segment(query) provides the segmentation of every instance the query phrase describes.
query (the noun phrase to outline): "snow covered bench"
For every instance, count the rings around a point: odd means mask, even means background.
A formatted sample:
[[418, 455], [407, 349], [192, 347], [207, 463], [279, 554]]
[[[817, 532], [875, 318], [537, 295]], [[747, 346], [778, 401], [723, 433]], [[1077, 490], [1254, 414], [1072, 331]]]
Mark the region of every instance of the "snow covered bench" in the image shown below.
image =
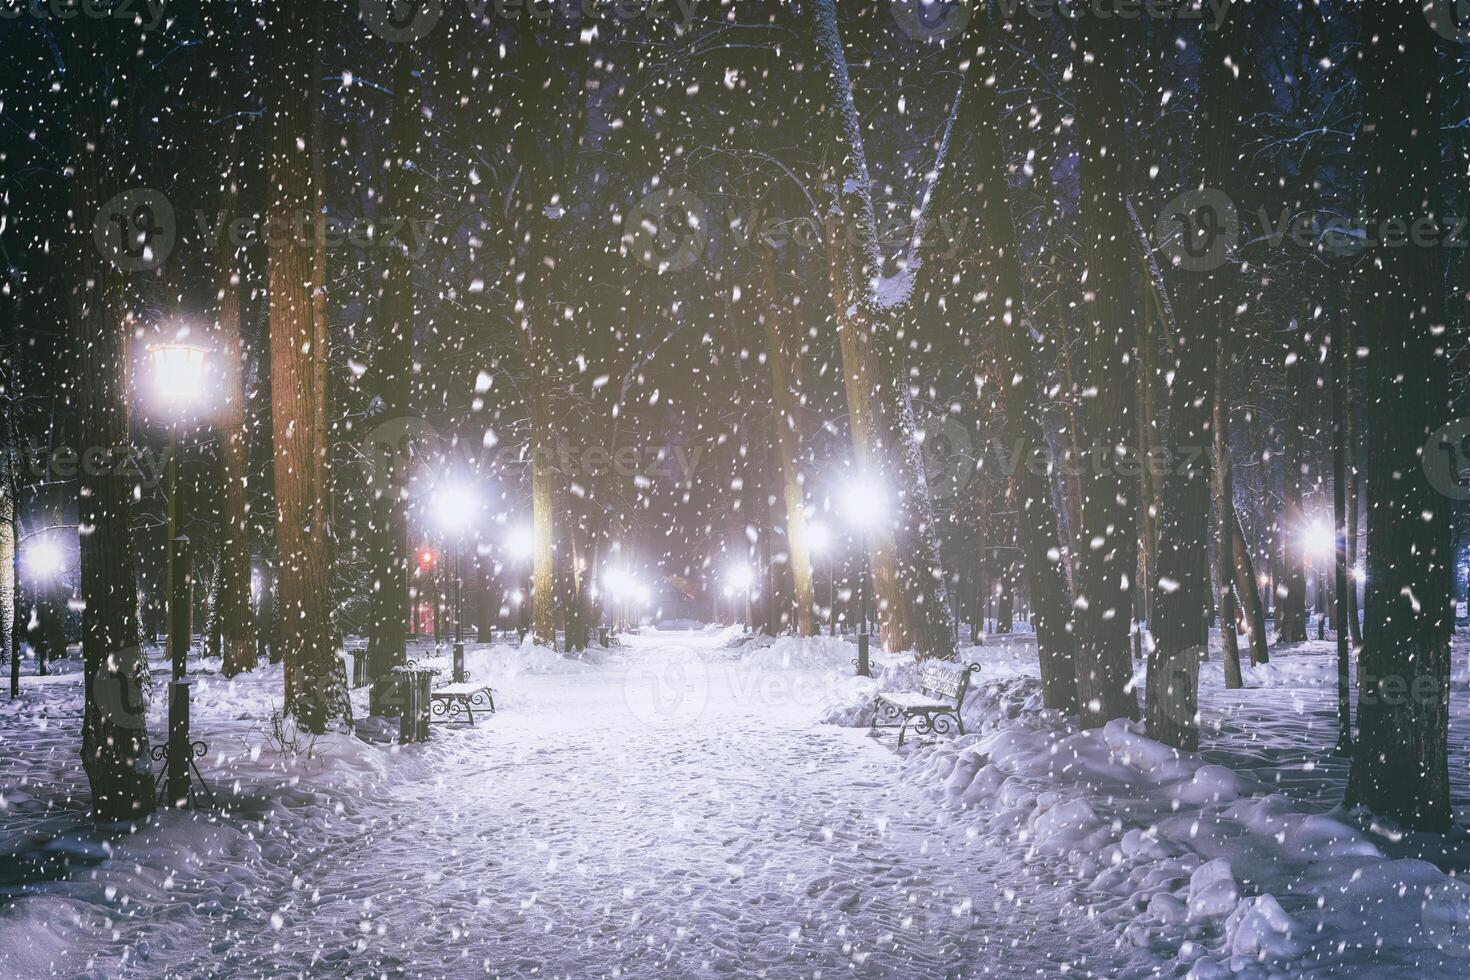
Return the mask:
[[496, 711], [493, 699], [493, 689], [487, 685], [474, 682], [465, 682], [445, 685], [434, 689], [430, 692], [432, 715], [437, 718], [453, 719], [463, 711], [470, 726], [474, 725], [473, 708], [478, 707], [487, 707], [492, 714]]
[[[877, 694], [874, 703], [875, 711], [869, 734], [876, 733], [877, 729], [897, 727], [899, 731], [898, 745], [902, 747], [908, 726], [912, 722], [916, 734], [945, 734], [957, 729], [959, 734], [966, 734], [960, 712], [969, 683], [971, 673], [980, 670], [977, 663], [964, 665], [951, 661], [929, 660], [925, 664], [921, 677], [919, 691], [888, 691]], [[881, 718], [898, 724], [880, 724]]]

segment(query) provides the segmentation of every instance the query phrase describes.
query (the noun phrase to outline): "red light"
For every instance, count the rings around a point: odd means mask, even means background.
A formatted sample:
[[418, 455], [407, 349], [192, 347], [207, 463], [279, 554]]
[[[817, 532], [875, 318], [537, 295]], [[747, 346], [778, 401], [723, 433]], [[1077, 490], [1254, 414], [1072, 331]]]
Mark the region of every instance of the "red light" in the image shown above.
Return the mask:
[[432, 570], [436, 562], [437, 556], [435, 552], [432, 548], [424, 548], [420, 553], [418, 557], [419, 567], [422, 572], [426, 573]]

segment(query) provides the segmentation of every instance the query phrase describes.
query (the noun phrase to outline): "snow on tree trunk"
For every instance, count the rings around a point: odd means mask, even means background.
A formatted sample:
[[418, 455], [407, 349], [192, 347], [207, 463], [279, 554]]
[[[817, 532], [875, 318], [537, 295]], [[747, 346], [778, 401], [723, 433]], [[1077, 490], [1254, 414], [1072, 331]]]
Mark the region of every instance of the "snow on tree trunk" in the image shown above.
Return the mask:
[[813, 0], [809, 9], [824, 108], [831, 124], [829, 209], [824, 231], [858, 477], [881, 484], [892, 511], [884, 525], [867, 534], [884, 647], [892, 651], [913, 649], [919, 658], [953, 658], [954, 645], [924, 467], [911, 400], [906, 386], [903, 353], [895, 333], [896, 317], [878, 298], [877, 287], [882, 270], [864, 143], [841, 41], [834, 0]]
[[1287, 416], [1284, 422], [1283, 453], [1282, 457], [1284, 510], [1281, 516], [1281, 544], [1282, 564], [1277, 611], [1278, 643], [1298, 643], [1307, 640], [1305, 527], [1306, 521], [1303, 505], [1305, 400], [1314, 398], [1309, 343], [1304, 327], [1298, 324], [1299, 335], [1288, 356], [1287, 385]]
[[[1448, 831], [1451, 822], [1447, 752], [1449, 643], [1453, 623], [1450, 503], [1429, 481], [1421, 455], [1442, 450], [1430, 437], [1448, 419], [1443, 250], [1437, 246], [1376, 249], [1365, 264], [1364, 342], [1368, 349], [1368, 471], [1367, 588], [1363, 634], [1363, 678], [1358, 707], [1358, 738], [1349, 779], [1347, 803], [1362, 804], [1415, 830]], [[1374, 3], [1363, 7], [1361, 76], [1364, 80], [1363, 154], [1367, 169], [1365, 211], [1371, 228], [1444, 216], [1440, 208], [1440, 104], [1436, 39], [1416, 3]]]
[[1134, 390], [1129, 378], [1135, 345], [1139, 297], [1133, 267], [1126, 202], [1129, 170], [1121, 92], [1126, 88], [1130, 22], [1111, 15], [1079, 18], [1074, 66], [1081, 197], [1080, 229], [1084, 261], [1081, 356], [1074, 359], [1084, 400], [1084, 470], [1078, 546], [1075, 608], [1077, 689], [1081, 718], [1086, 726], [1099, 726], [1112, 718], [1138, 718], [1137, 698], [1131, 686], [1130, 623], [1136, 562], [1136, 481], [1125, 477], [1119, 464], [1127, 456], [1133, 437]]
[[317, 198], [312, 179], [310, 94], [317, 90], [311, 79], [312, 15], [308, 8], [279, 0], [272, 8], [280, 36], [275, 44], [274, 89], [270, 110], [269, 299], [274, 476], [277, 507], [277, 613], [281, 619], [279, 641], [285, 666], [285, 708], [303, 728], [317, 734], [346, 719], [346, 693], [340, 681], [329, 619], [329, 581], [324, 499], [328, 489], [325, 483], [321, 361], [326, 357], [316, 313], [314, 244], [303, 228], [303, 218], [315, 214]]
[[[1020, 247], [1009, 202], [999, 107], [994, 86], [994, 56], [987, 17], [977, 16], [969, 22], [966, 50], [973, 51], [951, 118], [946, 154], [932, 191], [937, 220], [960, 228], [968, 215], [970, 226], [986, 230], [959, 259], [957, 269], [934, 260], [933, 278], [953, 297], [982, 297], [960, 315], [976, 319], [975, 334], [988, 353], [989, 371], [1001, 391], [1009, 451], [1020, 461], [1046, 450], [1039, 391], [1039, 372], [1027, 321]], [[1024, 463], [1016, 468], [1012, 479], [1017, 511], [1017, 535], [1035, 623], [1045, 705], [1070, 712], [1076, 710], [1076, 685], [1070, 605], [1049, 478], [1041, 468]], [[1003, 579], [1008, 604], [1014, 570], [1008, 568]]]
[[1250, 644], [1250, 659], [1253, 666], [1269, 662], [1267, 647], [1268, 640], [1263, 605], [1251, 556], [1239, 518], [1232, 501], [1231, 509], [1232, 552], [1236, 598], [1241, 604]]
[[797, 411], [795, 380], [786, 343], [786, 318], [777, 279], [776, 251], [768, 246], [763, 249], [764, 310], [760, 317], [764, 327], [772, 396], [771, 414], [775, 437], [773, 449], [778, 458], [785, 511], [788, 561], [793, 586], [796, 623], [799, 636], [816, 635], [815, 598], [804, 494], [798, 462], [801, 452], [800, 420]]
[[[121, 24], [80, 17], [70, 24], [66, 77], [71, 90], [72, 174], [72, 328], [75, 336], [78, 437], [82, 446], [115, 452], [129, 445], [128, 393], [125, 382], [130, 373], [130, 337], [133, 329], [124, 281], [117, 267], [101, 255], [93, 242], [93, 222], [103, 204], [111, 199], [123, 167], [116, 129], [126, 120], [122, 89], [113, 89], [114, 80], [128, 77], [122, 66], [134, 40]], [[81, 594], [86, 606], [83, 624], [84, 697], [81, 758], [90, 784], [93, 818], [104, 821], [137, 819], [155, 809], [142, 689], [148, 680], [147, 660], [139, 645], [131, 512], [132, 482], [122, 467], [81, 469], [79, 523], [89, 531], [80, 535]]]

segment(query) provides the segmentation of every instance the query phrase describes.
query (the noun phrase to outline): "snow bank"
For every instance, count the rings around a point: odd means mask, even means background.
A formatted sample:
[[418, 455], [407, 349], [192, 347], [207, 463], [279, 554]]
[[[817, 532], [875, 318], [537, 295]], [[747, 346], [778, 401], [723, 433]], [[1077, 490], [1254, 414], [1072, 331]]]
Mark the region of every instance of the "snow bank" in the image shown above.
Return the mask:
[[[1428, 862], [1387, 857], [1376, 839], [1347, 812], [1291, 799], [1255, 775], [1169, 748], [1145, 736], [1142, 725], [1119, 720], [1090, 731], [1042, 707], [1033, 649], [988, 646], [963, 652], [983, 665], [962, 708], [968, 736], [906, 745], [902, 776], [997, 847], [1020, 848], [1026, 859], [1070, 883], [1074, 900], [1115, 931], [1121, 942], [1187, 964], [1190, 977], [1268, 976], [1305, 969], [1336, 971], [1366, 963], [1423, 976], [1464, 977], [1470, 969], [1470, 902], [1458, 901], [1458, 884]], [[1336, 680], [1329, 658], [1313, 657], [1311, 663], [1282, 656], [1249, 672], [1248, 682], [1282, 689]], [[870, 691], [828, 706], [822, 720], [838, 725], [867, 726], [873, 717]], [[873, 690], [916, 689], [919, 667], [907, 663], [889, 666], [878, 678]], [[1288, 717], [1279, 729], [1253, 732], [1277, 754], [1287, 754], [1294, 721]], [[1213, 687], [1208, 671], [1221, 669], [1218, 657], [1206, 667], [1203, 685]], [[1331, 743], [1311, 749], [1324, 756]]]

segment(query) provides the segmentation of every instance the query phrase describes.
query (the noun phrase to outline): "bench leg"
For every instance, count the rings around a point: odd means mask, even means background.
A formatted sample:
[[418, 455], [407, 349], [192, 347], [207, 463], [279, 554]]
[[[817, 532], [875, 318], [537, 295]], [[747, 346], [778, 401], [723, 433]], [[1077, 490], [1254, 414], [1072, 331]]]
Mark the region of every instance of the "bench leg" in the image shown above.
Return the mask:
[[468, 720], [469, 726], [474, 728], [474, 720], [470, 700], [469, 698], [464, 698], [463, 701]]
[[900, 726], [898, 740], [898, 748], [903, 746], [906, 732], [906, 728], [912, 716], [905, 714], [902, 723]]
[[962, 717], [958, 711], [953, 714], [956, 719], [959, 734], [963, 737], [966, 733]]

